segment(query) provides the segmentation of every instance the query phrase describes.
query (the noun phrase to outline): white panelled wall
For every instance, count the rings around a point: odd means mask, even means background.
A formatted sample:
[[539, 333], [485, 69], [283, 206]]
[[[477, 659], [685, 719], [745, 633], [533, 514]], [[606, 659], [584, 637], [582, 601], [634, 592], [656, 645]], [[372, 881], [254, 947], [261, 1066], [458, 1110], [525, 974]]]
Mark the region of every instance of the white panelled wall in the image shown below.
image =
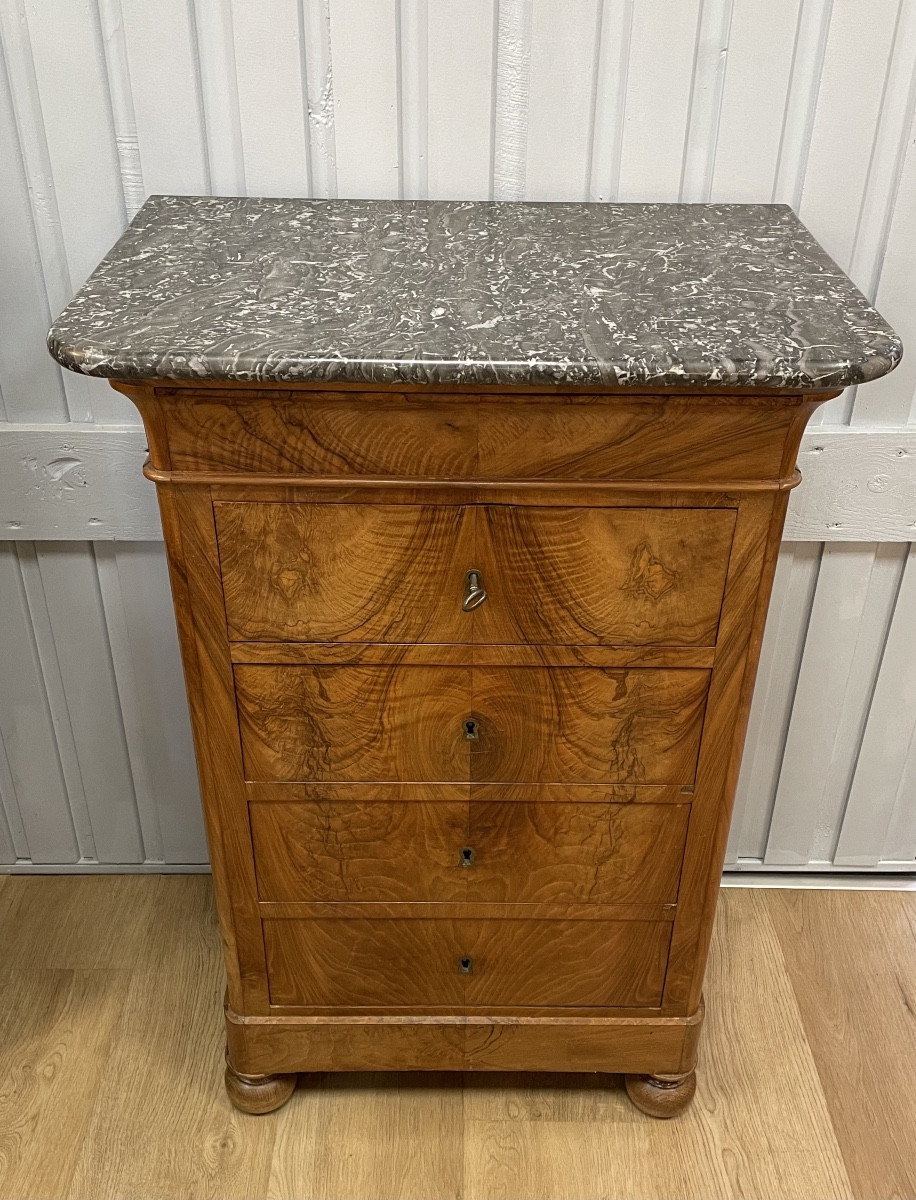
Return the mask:
[[133, 408], [103, 383], [59, 372], [43, 348], [46, 327], [152, 192], [556, 200], [787, 201], [914, 348], [894, 375], [826, 405], [805, 441], [801, 464], [808, 483], [795, 495], [767, 628], [729, 854], [732, 870], [916, 871], [916, 434], [916, 2], [907, 0], [155, 0], [0, 0], [0, 539], [0, 714], [0, 870], [192, 870], [207, 862], [185, 702], [152, 487], [139, 478], [144, 439]]

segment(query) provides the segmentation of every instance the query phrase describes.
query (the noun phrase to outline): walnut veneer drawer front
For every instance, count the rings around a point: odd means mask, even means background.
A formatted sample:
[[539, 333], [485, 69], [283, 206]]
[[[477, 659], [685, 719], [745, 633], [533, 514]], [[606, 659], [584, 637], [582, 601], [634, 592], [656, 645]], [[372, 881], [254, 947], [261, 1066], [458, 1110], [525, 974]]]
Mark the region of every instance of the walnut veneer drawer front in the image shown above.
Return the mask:
[[502, 781], [581, 784], [627, 782], [688, 785], [694, 782], [709, 676], [706, 670], [682, 669], [355, 667], [236, 665], [235, 678], [246, 778], [252, 781]]
[[320, 901], [467, 901], [626, 904], [673, 904], [676, 900], [689, 809], [687, 805], [484, 802], [469, 803], [373, 802], [257, 803], [249, 806], [259, 893], [262, 900], [299, 902]]
[[[734, 509], [596, 508], [357, 504], [217, 503], [215, 508], [229, 635], [235, 640], [591, 644], [713, 645], [715, 639], [735, 519]], [[488, 598], [466, 612], [468, 570], [478, 570]]]
[[660, 1002], [671, 934], [670, 922], [649, 921], [424, 918], [268, 919], [263, 924], [271, 1002], [281, 1006], [367, 1008], [585, 1007], [652, 1006]]

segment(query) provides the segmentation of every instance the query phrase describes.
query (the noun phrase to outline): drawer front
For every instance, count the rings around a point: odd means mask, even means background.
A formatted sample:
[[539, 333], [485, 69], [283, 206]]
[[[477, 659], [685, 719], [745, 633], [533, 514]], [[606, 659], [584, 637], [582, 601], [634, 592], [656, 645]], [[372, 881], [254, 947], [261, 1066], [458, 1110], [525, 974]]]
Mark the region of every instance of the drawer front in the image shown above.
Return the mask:
[[414, 918], [275, 919], [263, 921], [272, 1004], [297, 1007], [395, 1008], [478, 1007], [646, 1007], [660, 1004], [670, 940], [671, 923], [650, 921]]
[[253, 781], [426, 782], [635, 783], [688, 785], [694, 781], [709, 679], [707, 670], [682, 669], [355, 667], [236, 665], [235, 678], [246, 778]]
[[[732, 509], [468, 507], [449, 506], [259, 503], [222, 503], [215, 507], [229, 634], [233, 640], [432, 643], [707, 646], [715, 642], [735, 519]], [[463, 611], [468, 570], [479, 569], [488, 598], [471, 612]]]
[[676, 902], [689, 805], [545, 803], [316, 802], [312, 803], [252, 803], [250, 811], [259, 894], [262, 901], [334, 901], [371, 902], [450, 901], [631, 904], [670, 904]]

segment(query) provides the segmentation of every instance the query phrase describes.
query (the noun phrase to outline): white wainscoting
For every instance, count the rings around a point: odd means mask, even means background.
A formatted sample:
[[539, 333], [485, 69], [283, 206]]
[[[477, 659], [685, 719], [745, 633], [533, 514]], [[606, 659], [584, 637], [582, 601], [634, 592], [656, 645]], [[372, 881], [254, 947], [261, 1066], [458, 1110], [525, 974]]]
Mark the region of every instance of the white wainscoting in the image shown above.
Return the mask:
[[0, 870], [192, 869], [206, 859], [184, 695], [152, 487], [139, 478], [144, 436], [129, 402], [102, 383], [59, 371], [43, 349], [46, 328], [149, 194], [157, 192], [574, 200], [779, 201], [789, 203], [915, 349], [893, 376], [825, 405], [805, 440], [800, 462], [807, 484], [794, 496], [765, 641], [729, 853], [732, 870], [865, 873], [916, 871], [916, 531], [916, 3], [906, 0], [213, 0], [0, 0], [0, 539], [0, 747]]

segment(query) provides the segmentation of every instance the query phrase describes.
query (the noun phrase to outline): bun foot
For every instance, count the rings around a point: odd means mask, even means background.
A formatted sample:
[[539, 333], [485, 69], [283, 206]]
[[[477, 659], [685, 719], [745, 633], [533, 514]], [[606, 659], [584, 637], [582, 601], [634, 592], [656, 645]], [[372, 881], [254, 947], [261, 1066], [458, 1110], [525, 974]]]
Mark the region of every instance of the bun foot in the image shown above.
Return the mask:
[[625, 1080], [626, 1089], [632, 1103], [642, 1112], [654, 1118], [665, 1119], [671, 1118], [682, 1112], [690, 1103], [694, 1096], [696, 1088], [696, 1078], [695, 1071], [679, 1075], [626, 1075]]
[[249, 1075], [238, 1073], [227, 1063], [225, 1074], [225, 1087], [231, 1103], [240, 1110], [249, 1114], [264, 1114], [280, 1108], [290, 1097], [295, 1088], [297, 1080], [297, 1074]]

